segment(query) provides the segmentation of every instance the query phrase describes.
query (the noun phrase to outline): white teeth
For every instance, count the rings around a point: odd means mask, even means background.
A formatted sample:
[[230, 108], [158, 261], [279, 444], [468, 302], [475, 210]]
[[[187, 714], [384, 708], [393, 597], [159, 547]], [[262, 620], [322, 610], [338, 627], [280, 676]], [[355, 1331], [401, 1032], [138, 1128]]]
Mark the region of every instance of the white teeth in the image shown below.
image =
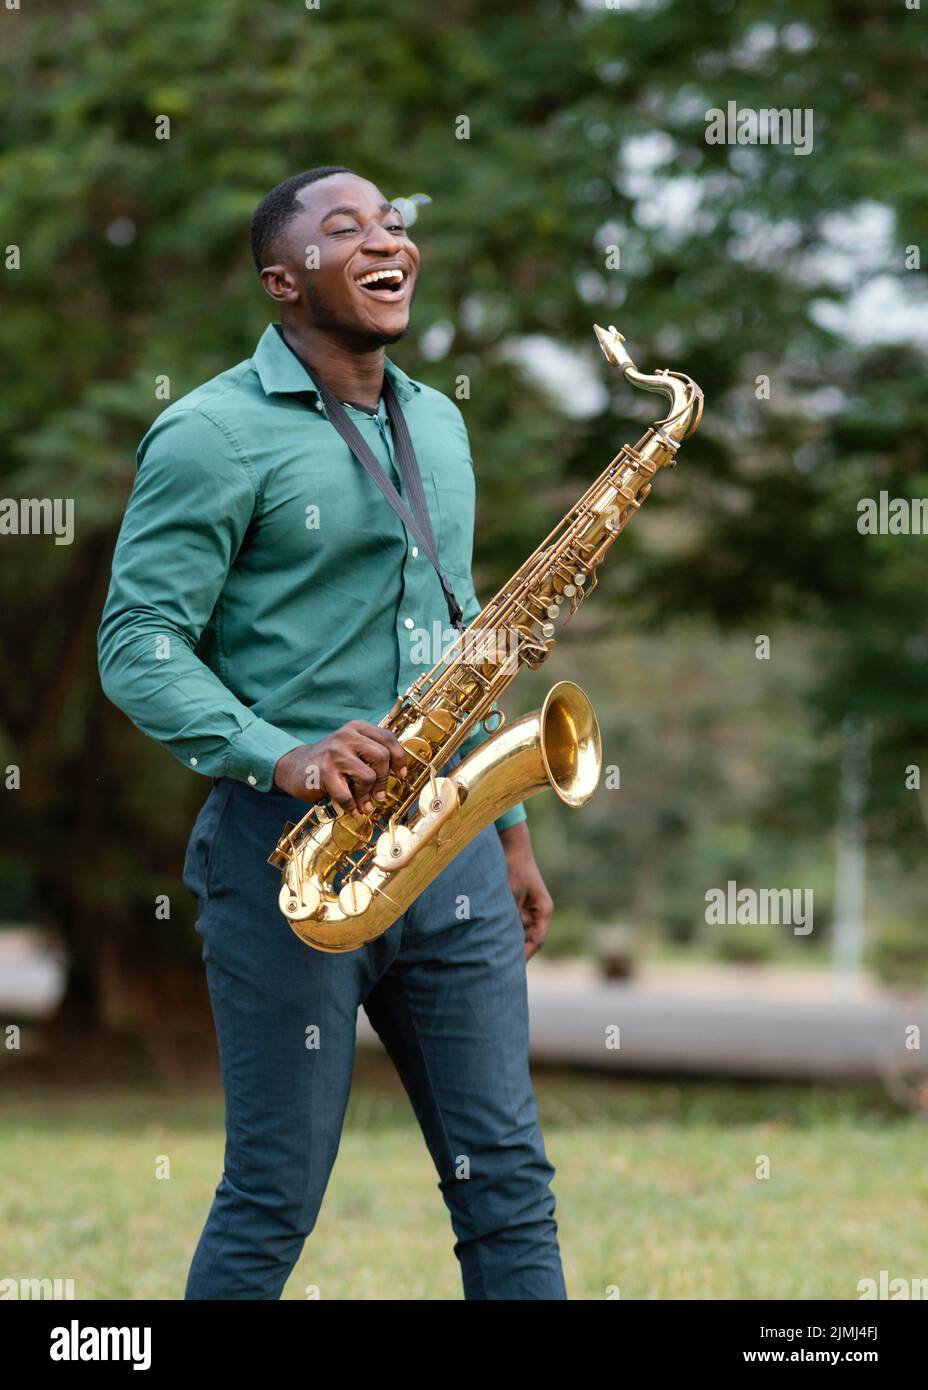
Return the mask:
[[374, 281], [389, 278], [397, 280], [401, 282], [405, 279], [405, 274], [400, 268], [392, 268], [385, 270], [373, 271], [361, 277], [357, 282], [361, 287]]

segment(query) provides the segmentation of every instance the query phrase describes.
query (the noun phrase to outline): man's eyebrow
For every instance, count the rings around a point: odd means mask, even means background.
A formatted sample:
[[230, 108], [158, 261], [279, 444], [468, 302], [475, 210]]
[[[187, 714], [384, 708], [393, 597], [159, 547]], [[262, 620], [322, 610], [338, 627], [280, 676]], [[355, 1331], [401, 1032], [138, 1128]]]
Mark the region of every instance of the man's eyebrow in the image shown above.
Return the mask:
[[[340, 214], [359, 215], [361, 210], [355, 206], [347, 205], [342, 205], [329, 210], [320, 220], [320, 225], [333, 216]], [[379, 205], [379, 212], [384, 213], [391, 211], [399, 211], [389, 202], [384, 202]]]

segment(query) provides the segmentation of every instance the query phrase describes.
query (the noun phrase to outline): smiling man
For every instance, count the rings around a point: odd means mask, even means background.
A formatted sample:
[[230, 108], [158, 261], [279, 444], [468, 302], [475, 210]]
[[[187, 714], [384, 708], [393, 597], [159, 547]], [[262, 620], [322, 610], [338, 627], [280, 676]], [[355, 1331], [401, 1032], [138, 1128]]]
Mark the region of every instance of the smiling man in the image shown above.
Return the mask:
[[[404, 748], [377, 722], [440, 653], [424, 664], [418, 634], [444, 628], [459, 602], [466, 623], [480, 611], [471, 576], [475, 486], [466, 427], [455, 403], [402, 372], [383, 352], [407, 332], [421, 258], [398, 213], [373, 183], [342, 167], [325, 167], [294, 176], [270, 192], [253, 214], [252, 249], [262, 285], [280, 310], [250, 358], [204, 384], [161, 414], [143, 439], [99, 633], [100, 676], [106, 693], [141, 729], [214, 784], [190, 834], [183, 881], [195, 895], [226, 1101], [225, 1167], [188, 1276], [189, 1299], [277, 1299], [315, 1223], [337, 1151], [351, 1083], [358, 1009], [362, 1005], [402, 1077], [437, 1170], [468, 1299], [565, 1299], [550, 1178], [529, 1075], [525, 961], [544, 941], [552, 906], [532, 854], [524, 809], [518, 805], [474, 838], [381, 938], [344, 956], [320, 953], [302, 944], [278, 909], [279, 873], [266, 862], [285, 824], [325, 794], [347, 811], [370, 811], [392, 772], [404, 775]], [[409, 432], [441, 575], [334, 425], [344, 408], [391, 485], [411, 506], [397, 462], [397, 425]], [[449, 767], [486, 737], [472, 734]], [[382, 1186], [373, 1149], [369, 1180]]]

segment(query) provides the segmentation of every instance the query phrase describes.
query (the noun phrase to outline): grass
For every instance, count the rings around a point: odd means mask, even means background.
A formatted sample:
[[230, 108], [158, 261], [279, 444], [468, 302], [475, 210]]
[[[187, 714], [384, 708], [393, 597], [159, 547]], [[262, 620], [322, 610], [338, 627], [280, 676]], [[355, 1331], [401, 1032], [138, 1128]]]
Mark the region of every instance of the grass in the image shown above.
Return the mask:
[[[926, 1277], [924, 1122], [896, 1110], [879, 1089], [624, 1080], [575, 1073], [539, 1072], [535, 1081], [549, 1155], [559, 1171], [555, 1182], [563, 1259], [571, 1299], [602, 1299], [616, 1285], [624, 1298], [855, 1299], [862, 1277]], [[41, 1090], [8, 1095], [0, 1110], [0, 1277], [73, 1278], [77, 1298], [164, 1299], [181, 1297], [188, 1265], [222, 1167], [222, 1105], [217, 1094]], [[380, 1057], [361, 1059], [338, 1161], [319, 1222], [282, 1294], [300, 1300], [313, 1285], [325, 1300], [459, 1299], [461, 1291], [448, 1219], [408, 1103]], [[754, 1177], [759, 1155], [770, 1157], [770, 1180]], [[170, 1160], [170, 1180], [155, 1178], [159, 1155]]]

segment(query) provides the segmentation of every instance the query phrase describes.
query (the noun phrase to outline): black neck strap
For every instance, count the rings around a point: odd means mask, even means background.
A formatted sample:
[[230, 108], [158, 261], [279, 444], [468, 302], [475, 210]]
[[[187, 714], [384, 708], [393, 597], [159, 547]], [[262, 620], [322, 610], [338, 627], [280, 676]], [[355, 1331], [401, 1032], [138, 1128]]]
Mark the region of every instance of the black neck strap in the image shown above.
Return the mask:
[[463, 612], [440, 565], [414, 447], [392, 383], [386, 371], [383, 380], [383, 396], [392, 430], [397, 463], [404, 487], [410, 501], [411, 511], [334, 393], [314, 375], [305, 362], [299, 358], [319, 394], [330, 422], [404, 524], [420, 543], [436, 572], [447, 604], [450, 621], [457, 631], [464, 632]]

